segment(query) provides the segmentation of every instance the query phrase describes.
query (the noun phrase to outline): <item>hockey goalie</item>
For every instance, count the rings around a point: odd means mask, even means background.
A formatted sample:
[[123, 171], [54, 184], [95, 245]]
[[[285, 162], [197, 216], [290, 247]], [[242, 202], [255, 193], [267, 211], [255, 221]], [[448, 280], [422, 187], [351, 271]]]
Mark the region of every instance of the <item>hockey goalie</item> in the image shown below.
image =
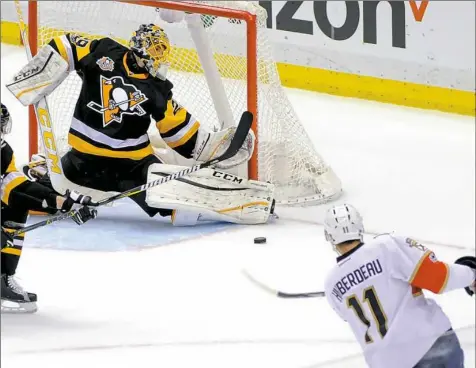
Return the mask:
[[[82, 80], [82, 88], [76, 104], [68, 135], [68, 142], [71, 148], [61, 159], [65, 180], [78, 185], [77, 189], [89, 194], [84, 188], [109, 195], [124, 191], [178, 171], [185, 167], [164, 164], [155, 153], [147, 133], [152, 118], [163, 141], [178, 154], [197, 163], [210, 160], [225, 152], [236, 129], [232, 127], [215, 132], [209, 131], [173, 97], [173, 84], [167, 77], [171, 47], [167, 34], [161, 27], [153, 24], [143, 24], [133, 33], [128, 48], [109, 38], [93, 40], [74, 34], [68, 34], [53, 38], [30, 62], [17, 73], [7, 87], [24, 106], [34, 104], [54, 91], [70, 73], [76, 72]], [[193, 225], [200, 221], [222, 221], [243, 224], [255, 224], [266, 223], [272, 214], [274, 205], [272, 184], [245, 179], [220, 171], [247, 162], [253, 151], [255, 138], [251, 130], [238, 154], [212, 168], [201, 170], [184, 178], [168, 182], [130, 197], [150, 216], [170, 216], [174, 225]]]

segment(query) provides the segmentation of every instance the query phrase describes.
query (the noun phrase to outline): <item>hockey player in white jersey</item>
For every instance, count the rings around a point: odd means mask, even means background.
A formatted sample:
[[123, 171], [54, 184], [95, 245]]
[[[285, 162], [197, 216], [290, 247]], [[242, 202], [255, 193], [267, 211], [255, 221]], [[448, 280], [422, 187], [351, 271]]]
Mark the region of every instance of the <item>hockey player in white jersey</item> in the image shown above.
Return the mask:
[[361, 346], [368, 365], [372, 368], [460, 368], [464, 367], [464, 355], [457, 337], [451, 327], [451, 322], [436, 302], [423, 296], [422, 288], [436, 293], [443, 293], [464, 287], [471, 296], [475, 291], [476, 257], [461, 257], [456, 264], [449, 264], [439, 261], [433, 252], [412, 239], [388, 234], [379, 235], [369, 242], [364, 244], [363, 239], [364, 228], [362, 218], [357, 210], [350, 205], [340, 205], [332, 208], [327, 212], [324, 225], [326, 239], [331, 243], [338, 254], [337, 264], [327, 277], [325, 285], [326, 298], [331, 306], [342, 319], [348, 322]]

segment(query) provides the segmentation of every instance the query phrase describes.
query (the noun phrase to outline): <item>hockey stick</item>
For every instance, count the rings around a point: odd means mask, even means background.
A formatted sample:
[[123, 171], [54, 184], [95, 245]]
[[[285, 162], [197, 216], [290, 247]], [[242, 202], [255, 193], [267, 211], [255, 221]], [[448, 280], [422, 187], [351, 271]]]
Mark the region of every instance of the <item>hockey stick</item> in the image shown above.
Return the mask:
[[120, 199], [132, 196], [148, 189], [185, 176], [202, 169], [215, 165], [220, 162], [230, 158], [237, 154], [239, 150], [242, 146], [250, 130], [253, 119], [253, 115], [251, 112], [245, 111], [242, 115], [234, 135], [227, 150], [222, 155], [211, 160], [185, 169], [172, 174], [136, 187], [105, 199], [89, 204], [93, 206], [101, 206]]
[[256, 286], [265, 291], [277, 297], [290, 299], [295, 298], [303, 298], [324, 297], [326, 292], [320, 291], [315, 292], [297, 293], [288, 293], [277, 290], [270, 287], [259, 281], [254, 277], [246, 270], [242, 270], [242, 272], [247, 279]]
[[[59, 215], [51, 217], [45, 220], [25, 227], [17, 230], [10, 235], [15, 236], [28, 232], [29, 232], [38, 228], [49, 225], [53, 223], [67, 219], [75, 216], [79, 209], [71, 210], [69, 212], [63, 213]], [[18, 227], [17, 223], [10, 221], [5, 221], [4, 226], [13, 228]]]

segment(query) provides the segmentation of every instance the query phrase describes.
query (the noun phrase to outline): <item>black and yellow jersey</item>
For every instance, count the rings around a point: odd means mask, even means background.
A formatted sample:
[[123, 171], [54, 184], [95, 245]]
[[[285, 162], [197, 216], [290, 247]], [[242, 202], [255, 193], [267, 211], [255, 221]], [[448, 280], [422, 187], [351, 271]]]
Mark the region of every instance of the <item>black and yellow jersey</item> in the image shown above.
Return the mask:
[[20, 185], [27, 181], [27, 179], [22, 173], [18, 172], [16, 167], [14, 153], [10, 145], [6, 141], [2, 141], [1, 146], [1, 201], [8, 205], [10, 202], [10, 198], [12, 191], [14, 192]]
[[[57, 193], [51, 189], [38, 183], [30, 181], [21, 173], [16, 168], [14, 152], [10, 145], [6, 141], [2, 141], [1, 146], [1, 220], [2, 230], [13, 234], [17, 229], [25, 226], [30, 209], [50, 213], [55, 213], [57, 209], [49, 206], [56, 203]], [[9, 246], [2, 245], [2, 272], [9, 274], [14, 274], [18, 263], [18, 258], [21, 256], [25, 233], [13, 236], [13, 244]], [[9, 257], [13, 257], [3, 263], [3, 255]], [[9, 222], [16, 223], [14, 228]]]
[[68, 62], [70, 72], [76, 71], [83, 81], [82, 88], [76, 104], [68, 139], [72, 148], [80, 152], [98, 156], [139, 160], [153, 153], [147, 133], [152, 117], [156, 122], [158, 130], [167, 144], [185, 157], [190, 158], [195, 145], [199, 123], [186, 110], [173, 100], [172, 92], [173, 84], [168, 80], [163, 81], [153, 77], [137, 66], [135, 59], [128, 48], [109, 38], [91, 40], [75, 34], [67, 34], [51, 40], [49, 44]]
[[[10, 145], [5, 140], [1, 144], [1, 197], [2, 207], [6, 205], [21, 212], [32, 210], [44, 211], [51, 212], [57, 210], [54, 208], [45, 208], [43, 201], [45, 200], [49, 203], [55, 203], [58, 194], [51, 189], [38, 183], [29, 181], [24, 175], [17, 170], [16, 166], [14, 153]], [[2, 212], [2, 221], [5, 220]]]

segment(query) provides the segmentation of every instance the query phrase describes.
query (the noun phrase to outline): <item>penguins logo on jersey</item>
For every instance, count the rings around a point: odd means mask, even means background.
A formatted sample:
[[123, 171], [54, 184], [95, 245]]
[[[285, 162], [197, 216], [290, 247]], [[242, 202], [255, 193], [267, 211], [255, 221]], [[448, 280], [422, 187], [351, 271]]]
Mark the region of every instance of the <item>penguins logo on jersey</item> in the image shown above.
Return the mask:
[[145, 110], [140, 106], [143, 102], [147, 101], [147, 97], [133, 85], [124, 83], [123, 77], [116, 76], [109, 79], [101, 75], [100, 77], [101, 99], [101, 105], [93, 101], [90, 102], [86, 105], [93, 110], [103, 115], [103, 127], [107, 126], [112, 122], [121, 123], [123, 114], [143, 116], [145, 114]]

